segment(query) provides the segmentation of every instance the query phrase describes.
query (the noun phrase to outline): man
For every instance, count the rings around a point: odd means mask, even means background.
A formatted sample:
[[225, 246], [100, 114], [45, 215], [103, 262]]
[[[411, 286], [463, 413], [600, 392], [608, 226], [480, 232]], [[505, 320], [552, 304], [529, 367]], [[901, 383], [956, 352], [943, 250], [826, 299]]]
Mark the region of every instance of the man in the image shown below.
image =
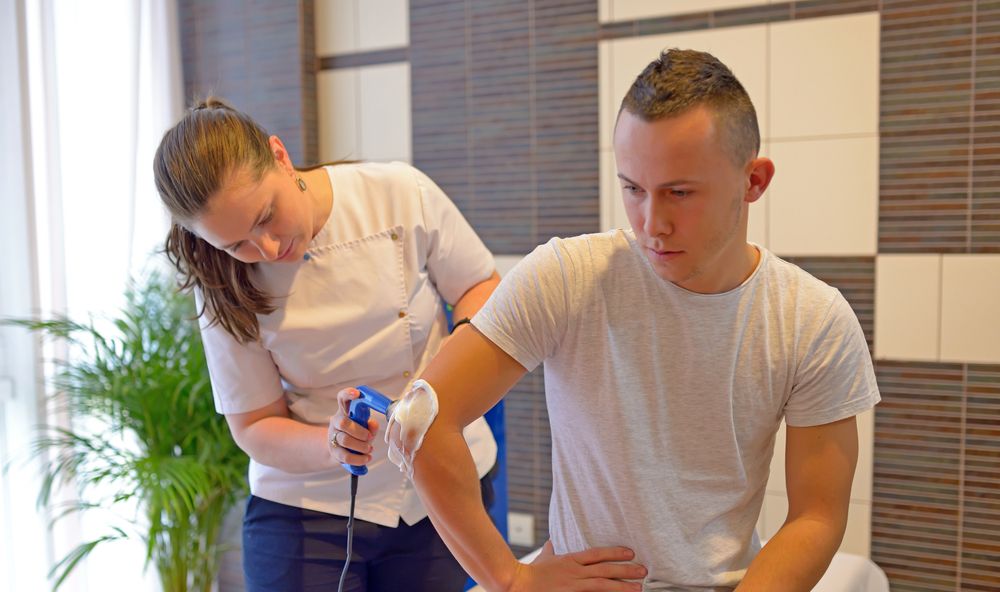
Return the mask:
[[[438, 396], [439, 412], [412, 461], [413, 479], [438, 531], [468, 572], [488, 590], [809, 590], [820, 579], [843, 537], [857, 452], [855, 416], [880, 400], [869, 354], [857, 318], [838, 291], [746, 240], [748, 205], [762, 196], [775, 171], [771, 160], [758, 156], [759, 136], [754, 108], [741, 84], [719, 60], [702, 52], [669, 50], [640, 73], [622, 103], [613, 139], [625, 207], [632, 229], [548, 241], [513, 269], [471, 324], [459, 330], [422, 375]], [[460, 431], [499, 400], [516, 381], [543, 361], [552, 439], [553, 482], [549, 542], [537, 562], [522, 566], [510, 553], [482, 507], [475, 468]], [[789, 512], [784, 525], [762, 550], [754, 529], [764, 495], [775, 434], [783, 417], [788, 425], [785, 457]]]

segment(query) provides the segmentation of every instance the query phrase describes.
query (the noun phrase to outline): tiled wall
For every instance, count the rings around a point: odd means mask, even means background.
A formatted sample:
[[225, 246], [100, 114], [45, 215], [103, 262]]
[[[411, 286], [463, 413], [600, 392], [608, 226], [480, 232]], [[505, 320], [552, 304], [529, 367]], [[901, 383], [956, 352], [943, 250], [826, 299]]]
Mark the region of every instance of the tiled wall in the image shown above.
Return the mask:
[[[815, 0], [800, 2], [737, 0], [316, 0], [320, 158], [410, 159], [443, 185], [506, 267], [551, 235], [570, 235], [625, 224], [615, 188], [609, 126], [628, 82], [661, 46], [674, 45], [710, 50], [731, 66], [746, 85], [759, 110], [765, 153], [775, 159], [778, 175], [764, 199], [751, 208], [751, 238], [841, 289], [857, 312], [875, 354], [884, 403], [858, 419], [862, 446], [844, 549], [870, 555], [888, 572], [894, 590], [985, 590], [1000, 587], [1000, 461], [1000, 210], [1000, 117], [1000, 2], [993, 0]], [[551, 474], [542, 380], [535, 371], [507, 397], [510, 509], [536, 514], [536, 539], [544, 540]], [[765, 536], [775, 531], [786, 514], [781, 462], [776, 462], [759, 527]]]
[[409, 8], [407, 0], [316, 0], [314, 29], [317, 55], [323, 67], [318, 74], [319, 161], [363, 160], [412, 162], [411, 86], [408, 56], [409, 36]]

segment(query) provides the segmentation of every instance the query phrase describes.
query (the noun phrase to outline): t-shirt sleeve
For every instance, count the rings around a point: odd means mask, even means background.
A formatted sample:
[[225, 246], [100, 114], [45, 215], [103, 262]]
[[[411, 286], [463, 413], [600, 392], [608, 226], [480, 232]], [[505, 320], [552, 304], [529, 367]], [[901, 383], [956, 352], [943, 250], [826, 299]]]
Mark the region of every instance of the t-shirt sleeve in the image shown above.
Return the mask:
[[[269, 352], [256, 342], [241, 344], [219, 324], [212, 324], [211, 312], [207, 311], [199, 317], [199, 324], [217, 412], [223, 414], [245, 413], [268, 405], [284, 394], [278, 370]], [[196, 289], [195, 294], [198, 311], [203, 308], [203, 298], [200, 291]]]
[[506, 275], [487, 303], [472, 319], [472, 323], [480, 332], [531, 372], [544, 360], [554, 354], [564, 334], [573, 303], [568, 286], [572, 285], [575, 266], [567, 252], [560, 248], [558, 239], [552, 239], [547, 244], [538, 246]]
[[786, 424], [795, 427], [805, 427], [825, 424], [856, 415], [873, 407], [880, 399], [871, 357], [863, 332], [856, 316], [844, 297], [837, 293], [823, 322], [809, 343], [799, 364], [791, 394], [785, 408]]
[[426, 263], [429, 277], [448, 304], [455, 304], [467, 290], [490, 277], [495, 269], [493, 256], [452, 201], [429, 177], [414, 168], [420, 195], [427, 241]]

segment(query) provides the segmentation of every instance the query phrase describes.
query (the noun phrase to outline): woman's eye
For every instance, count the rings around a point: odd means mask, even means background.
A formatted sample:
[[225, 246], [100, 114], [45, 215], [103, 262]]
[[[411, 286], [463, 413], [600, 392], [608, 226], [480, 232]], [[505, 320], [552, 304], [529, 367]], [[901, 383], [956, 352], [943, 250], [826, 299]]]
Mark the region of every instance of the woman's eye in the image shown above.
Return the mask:
[[683, 198], [689, 196], [691, 192], [686, 190], [676, 190], [676, 189], [671, 191], [671, 193], [674, 197]]
[[274, 213], [274, 208], [273, 206], [269, 209], [268, 213], [260, 222], [261, 225], [265, 224], [269, 222], [273, 219]]

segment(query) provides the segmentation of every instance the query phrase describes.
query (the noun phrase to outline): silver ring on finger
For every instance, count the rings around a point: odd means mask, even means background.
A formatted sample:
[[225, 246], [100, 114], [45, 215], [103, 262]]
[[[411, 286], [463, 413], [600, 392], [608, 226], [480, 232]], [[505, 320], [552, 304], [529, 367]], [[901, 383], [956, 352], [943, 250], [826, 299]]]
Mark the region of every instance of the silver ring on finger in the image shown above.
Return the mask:
[[340, 448], [343, 446], [337, 441], [337, 436], [341, 433], [343, 433], [339, 430], [335, 430], [333, 436], [330, 440], [330, 444], [331, 448], [335, 449]]

